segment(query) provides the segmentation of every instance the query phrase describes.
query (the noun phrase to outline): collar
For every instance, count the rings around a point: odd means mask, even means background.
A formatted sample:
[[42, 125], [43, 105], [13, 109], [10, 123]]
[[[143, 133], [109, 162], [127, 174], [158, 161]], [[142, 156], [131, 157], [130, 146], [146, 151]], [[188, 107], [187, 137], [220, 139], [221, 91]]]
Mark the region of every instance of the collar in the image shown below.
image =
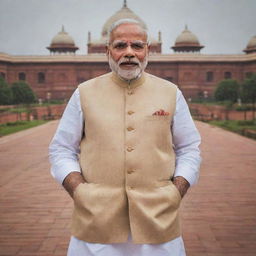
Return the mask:
[[132, 80], [129, 82], [122, 79], [114, 72], [112, 72], [111, 75], [111, 79], [118, 85], [124, 88], [128, 88], [129, 87], [131, 89], [135, 88], [141, 85], [145, 82], [145, 72], [142, 72], [140, 76], [140, 77], [134, 80]]

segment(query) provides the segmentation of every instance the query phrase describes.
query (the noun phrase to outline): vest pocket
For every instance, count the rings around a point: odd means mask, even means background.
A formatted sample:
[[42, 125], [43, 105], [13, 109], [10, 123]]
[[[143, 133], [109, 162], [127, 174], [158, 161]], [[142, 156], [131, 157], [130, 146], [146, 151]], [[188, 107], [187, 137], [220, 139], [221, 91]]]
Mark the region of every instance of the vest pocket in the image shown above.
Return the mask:
[[74, 192], [74, 203], [76, 208], [82, 210], [85, 214], [85, 212], [89, 213], [93, 215], [98, 215], [101, 211], [104, 212], [104, 208], [108, 206], [109, 203], [115, 198], [116, 194], [116, 188], [111, 187], [103, 184], [93, 183], [89, 183], [85, 182], [78, 185]]
[[[84, 183], [78, 185], [74, 192], [74, 209], [72, 217], [71, 234], [81, 240], [94, 243], [103, 243], [120, 242], [125, 241], [126, 231], [129, 230], [129, 225], [127, 215], [127, 201], [123, 187], [113, 186], [105, 184], [88, 183]], [[113, 238], [112, 234], [116, 234], [115, 238]]]
[[[94, 230], [98, 229], [103, 229], [108, 226], [113, 222], [113, 216], [117, 216], [120, 215], [120, 205], [124, 210], [125, 206], [124, 204], [125, 200], [124, 196], [124, 190], [120, 187], [116, 187], [104, 184], [88, 183], [83, 183], [78, 185], [74, 192], [74, 215], [75, 219], [79, 221], [81, 225], [85, 225], [88, 228], [94, 228]], [[107, 214], [106, 209], [108, 209], [111, 204], [111, 214]], [[115, 204], [112, 203], [115, 202]]]
[[170, 197], [176, 201], [178, 206], [179, 206], [180, 203], [182, 198], [181, 197], [180, 193], [176, 186], [175, 186], [171, 180], [165, 180], [164, 184], [159, 188], [163, 188], [162, 189], [166, 188]]
[[181, 199], [181, 195], [177, 187], [172, 183], [172, 185], [174, 189], [174, 191], [176, 191], [177, 196], [180, 202], [182, 198]]

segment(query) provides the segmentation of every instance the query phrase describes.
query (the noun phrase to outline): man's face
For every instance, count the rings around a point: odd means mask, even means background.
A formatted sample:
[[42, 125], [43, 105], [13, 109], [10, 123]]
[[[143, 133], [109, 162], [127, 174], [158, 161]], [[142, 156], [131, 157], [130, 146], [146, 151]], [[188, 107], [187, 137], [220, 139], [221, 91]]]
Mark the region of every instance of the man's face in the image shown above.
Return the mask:
[[145, 32], [138, 25], [134, 24], [121, 24], [114, 30], [112, 32], [110, 39], [109, 45], [107, 49], [107, 53], [108, 55], [110, 68], [115, 72], [122, 78], [126, 80], [130, 80], [138, 78], [142, 71], [146, 68], [149, 48], [147, 44], [147, 38]]

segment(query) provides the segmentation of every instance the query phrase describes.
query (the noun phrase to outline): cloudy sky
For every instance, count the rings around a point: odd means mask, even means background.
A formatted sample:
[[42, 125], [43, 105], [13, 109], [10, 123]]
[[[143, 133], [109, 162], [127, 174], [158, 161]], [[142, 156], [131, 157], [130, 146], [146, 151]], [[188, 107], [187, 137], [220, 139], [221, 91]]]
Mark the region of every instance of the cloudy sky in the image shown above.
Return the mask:
[[[198, 37], [201, 44], [206, 46], [201, 52], [207, 54], [241, 54], [243, 50], [252, 36], [256, 35], [256, 0], [127, 0], [128, 7], [144, 20], [148, 27], [150, 34], [156, 38], [159, 30], [162, 30], [163, 50], [164, 53], [172, 53], [171, 47], [174, 43], [176, 38], [183, 30], [186, 23], [191, 31]], [[86, 54], [87, 34], [90, 30], [92, 34], [92, 39], [99, 39], [102, 27], [108, 18], [121, 8], [123, 4], [123, 0], [0, 0], [0, 52], [18, 55], [48, 55], [49, 51], [45, 48], [50, 44], [52, 38], [61, 30], [61, 26], [64, 25], [66, 30], [73, 38], [76, 44], [80, 49], [76, 54]]]

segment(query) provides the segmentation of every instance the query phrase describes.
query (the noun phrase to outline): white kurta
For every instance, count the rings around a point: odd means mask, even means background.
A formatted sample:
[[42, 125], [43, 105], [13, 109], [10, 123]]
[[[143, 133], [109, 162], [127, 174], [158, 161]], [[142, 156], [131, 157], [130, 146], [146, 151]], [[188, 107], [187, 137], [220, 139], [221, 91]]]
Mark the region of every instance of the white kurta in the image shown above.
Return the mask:
[[[78, 155], [80, 152], [80, 142], [84, 131], [83, 126], [86, 119], [83, 115], [80, 102], [79, 90], [77, 88], [69, 101], [60, 122], [57, 130], [49, 148], [49, 152], [50, 160], [52, 165], [51, 172], [54, 178], [61, 184], [65, 178], [69, 173], [74, 171], [81, 172], [78, 160]], [[199, 146], [201, 139], [192, 119], [186, 102], [179, 88], [177, 94], [176, 108], [172, 123], [170, 126], [173, 136], [173, 141], [176, 157], [175, 176], [183, 176], [192, 186], [197, 182], [199, 174], [199, 168], [201, 160]], [[68, 256], [145, 256], [185, 256], [185, 251], [182, 236], [166, 243], [158, 244], [145, 244], [141, 245], [132, 243], [131, 236], [126, 243], [114, 244], [104, 244], [90, 243], [78, 240], [74, 237], [71, 237], [68, 253]]]

